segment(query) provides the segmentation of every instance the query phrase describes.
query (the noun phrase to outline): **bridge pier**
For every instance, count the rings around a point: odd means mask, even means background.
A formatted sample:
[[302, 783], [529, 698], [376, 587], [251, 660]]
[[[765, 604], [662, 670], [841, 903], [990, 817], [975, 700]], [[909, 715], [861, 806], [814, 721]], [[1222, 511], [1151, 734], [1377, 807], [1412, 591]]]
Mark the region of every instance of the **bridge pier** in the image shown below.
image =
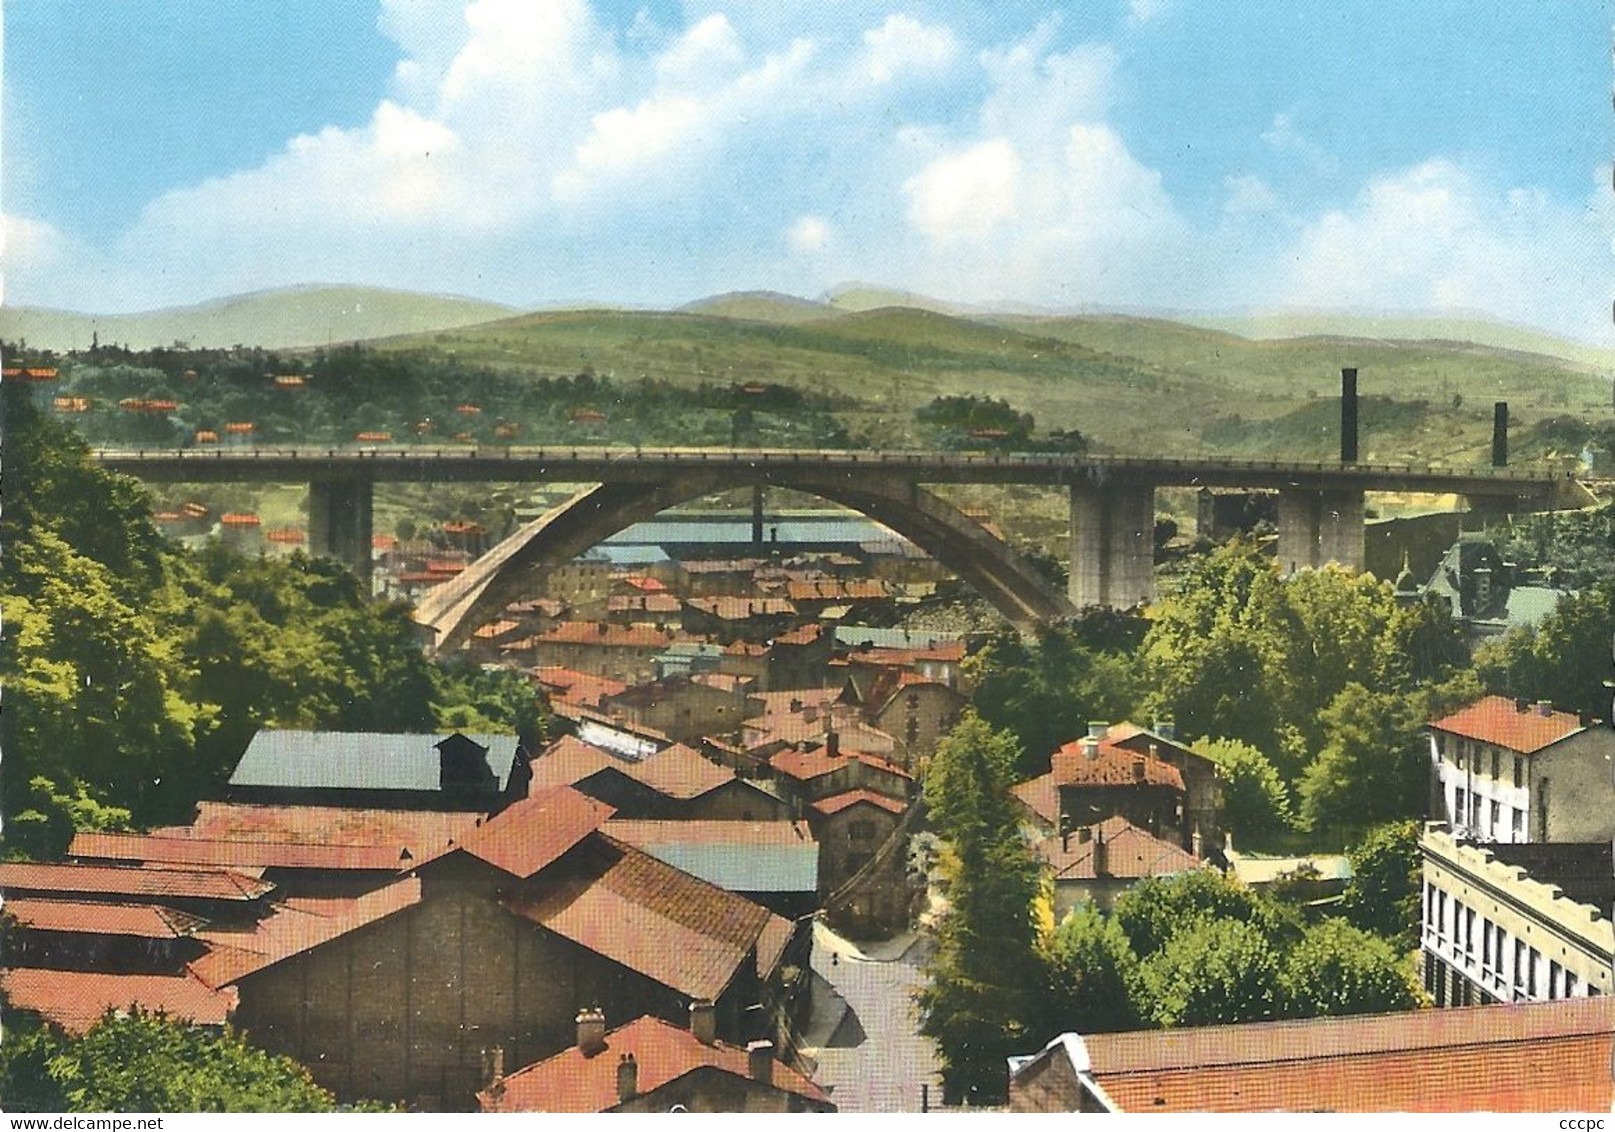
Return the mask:
[[1277, 559], [1284, 573], [1317, 568], [1331, 562], [1358, 571], [1364, 567], [1364, 500], [1362, 491], [1346, 490], [1311, 491], [1301, 490], [1280, 490], [1278, 502], [1278, 534]]
[[1154, 485], [1077, 482], [1070, 489], [1071, 547], [1068, 593], [1071, 604], [1079, 610], [1091, 606], [1128, 608], [1154, 600], [1153, 554], [1154, 550]]
[[372, 582], [373, 482], [363, 476], [312, 480], [309, 485], [309, 544], [312, 555], [336, 559], [355, 573], [366, 593], [370, 592]]

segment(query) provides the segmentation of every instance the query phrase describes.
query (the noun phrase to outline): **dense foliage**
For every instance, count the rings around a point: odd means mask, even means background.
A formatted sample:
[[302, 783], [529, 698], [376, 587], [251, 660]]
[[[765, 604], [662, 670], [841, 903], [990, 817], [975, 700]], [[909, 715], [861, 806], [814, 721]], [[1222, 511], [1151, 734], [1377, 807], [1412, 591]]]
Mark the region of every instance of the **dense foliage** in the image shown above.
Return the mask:
[[1223, 801], [1222, 822], [1224, 827], [1238, 838], [1242, 848], [1259, 848], [1274, 836], [1291, 831], [1295, 821], [1288, 787], [1266, 755], [1248, 743], [1225, 739], [1203, 739], [1193, 745], [1197, 752], [1216, 762]]
[[941, 1062], [945, 1103], [1000, 1104], [1007, 1093], [1006, 1057], [1024, 1047], [1037, 964], [1033, 904], [1038, 891], [1037, 867], [1020, 833], [1018, 813], [1008, 791], [1019, 752], [1012, 736], [994, 731], [969, 710], [940, 745], [926, 772], [925, 799], [931, 820], [948, 846], [944, 854], [944, 891], [949, 905], [937, 928], [937, 948], [927, 966], [929, 982], [919, 995], [923, 1033], [936, 1041]]
[[1347, 853], [1353, 874], [1342, 897], [1342, 911], [1352, 924], [1386, 938], [1404, 951], [1416, 946], [1420, 916], [1419, 901], [1422, 884], [1422, 862], [1418, 847], [1419, 823], [1406, 819], [1377, 827]]
[[219, 1035], [197, 1026], [138, 1011], [128, 1016], [108, 1015], [81, 1037], [67, 1037], [52, 1029], [10, 1030], [0, 1053], [0, 1093], [9, 1112], [327, 1112], [336, 1109], [334, 1096], [314, 1083], [307, 1070], [290, 1059], [257, 1050], [231, 1029]]
[[1560, 709], [1585, 713], [1607, 720], [1612, 717], [1611, 694], [1604, 682], [1609, 677], [1611, 644], [1615, 637], [1615, 578], [1606, 578], [1588, 591], [1562, 599], [1554, 611], [1533, 628], [1520, 629], [1476, 651], [1476, 670], [1486, 690], [1507, 696], [1550, 701]]

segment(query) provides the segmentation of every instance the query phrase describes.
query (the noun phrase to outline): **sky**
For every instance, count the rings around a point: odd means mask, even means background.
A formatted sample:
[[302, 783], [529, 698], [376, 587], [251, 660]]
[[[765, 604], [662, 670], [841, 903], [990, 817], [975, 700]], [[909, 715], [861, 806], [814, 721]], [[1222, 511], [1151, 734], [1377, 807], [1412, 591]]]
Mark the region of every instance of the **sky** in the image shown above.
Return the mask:
[[1260, 308], [1479, 313], [1593, 342], [1611, 342], [1611, 9], [1597, 0], [1502, 4], [1448, 0], [1004, 2], [800, 0], [140, 0], [6, 0], [0, 95], [0, 259], [6, 303], [108, 313], [149, 309], [294, 284], [345, 283], [467, 295], [528, 307], [583, 301], [668, 307], [722, 291], [772, 289], [810, 297], [854, 281], [983, 305], [1205, 313]]

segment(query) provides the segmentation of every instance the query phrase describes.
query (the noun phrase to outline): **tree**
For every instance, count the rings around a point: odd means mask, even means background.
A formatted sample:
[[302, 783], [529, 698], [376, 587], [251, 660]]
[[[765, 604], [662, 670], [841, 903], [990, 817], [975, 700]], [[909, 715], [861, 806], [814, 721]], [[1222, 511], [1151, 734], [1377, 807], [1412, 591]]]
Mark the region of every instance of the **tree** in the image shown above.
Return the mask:
[[1300, 785], [1302, 821], [1310, 828], [1350, 827], [1417, 815], [1423, 807], [1427, 776], [1424, 733], [1426, 696], [1371, 691], [1354, 683], [1346, 687], [1323, 714], [1321, 721], [1327, 744], [1306, 771]]
[[948, 848], [943, 859], [943, 886], [949, 905], [937, 928], [938, 946], [927, 966], [928, 984], [916, 995], [922, 1014], [921, 1032], [936, 1041], [942, 1066], [944, 1097], [948, 1103], [999, 1103], [1007, 1093], [1006, 1057], [1024, 1044], [1031, 983], [1037, 969], [1033, 904], [1038, 892], [1038, 868], [1020, 831], [1017, 813], [1007, 790], [1018, 751], [1012, 736], [994, 731], [969, 710], [939, 746], [926, 775], [925, 801]]
[[1349, 921], [1357, 927], [1386, 938], [1404, 951], [1416, 946], [1420, 922], [1419, 902], [1422, 885], [1422, 863], [1418, 845], [1419, 827], [1415, 820], [1386, 823], [1370, 830], [1363, 840], [1347, 852], [1353, 875], [1342, 896], [1342, 910]]
[[1197, 752], [1212, 759], [1217, 765], [1223, 799], [1223, 824], [1247, 844], [1262, 844], [1264, 840], [1294, 828], [1288, 788], [1269, 759], [1250, 744], [1228, 739], [1203, 739], [1193, 745]]
[[1281, 976], [1287, 1011], [1293, 1017], [1335, 1016], [1410, 1010], [1420, 1005], [1422, 996], [1399, 955], [1384, 938], [1364, 931], [1333, 916], [1309, 928], [1285, 959]]
[[0, 1088], [10, 1109], [21, 1111], [96, 1112], [312, 1112], [335, 1110], [333, 1095], [314, 1084], [307, 1070], [289, 1058], [274, 1056], [252, 1046], [231, 1029], [217, 1036], [202, 1027], [138, 1011], [125, 1017], [109, 1014], [78, 1039], [44, 1028], [10, 1033], [0, 1058]]
[[1142, 1021], [1135, 1005], [1139, 962], [1118, 922], [1090, 905], [1081, 905], [1070, 913], [1040, 946], [1042, 978], [1035, 1009], [1034, 1038], [1045, 1040], [1061, 1032], [1094, 1033], [1136, 1029]]
[[1487, 692], [1551, 702], [1563, 710], [1582, 712], [1606, 719], [1611, 716], [1611, 695], [1603, 682], [1608, 676], [1611, 642], [1615, 637], [1615, 578], [1606, 578], [1590, 591], [1562, 598], [1555, 610], [1534, 628], [1519, 629], [1477, 651], [1475, 664]]
[[1195, 1026], [1268, 1020], [1281, 1016], [1285, 1005], [1281, 983], [1279, 952], [1260, 927], [1237, 919], [1200, 917], [1183, 926], [1160, 952], [1143, 960], [1140, 980], [1149, 1017], [1162, 1027]]
[[1196, 869], [1173, 876], [1146, 878], [1123, 892], [1114, 905], [1114, 915], [1138, 956], [1146, 959], [1164, 948], [1179, 931], [1202, 919], [1233, 919], [1258, 925], [1265, 932], [1281, 927], [1281, 911], [1248, 888], [1212, 869]]

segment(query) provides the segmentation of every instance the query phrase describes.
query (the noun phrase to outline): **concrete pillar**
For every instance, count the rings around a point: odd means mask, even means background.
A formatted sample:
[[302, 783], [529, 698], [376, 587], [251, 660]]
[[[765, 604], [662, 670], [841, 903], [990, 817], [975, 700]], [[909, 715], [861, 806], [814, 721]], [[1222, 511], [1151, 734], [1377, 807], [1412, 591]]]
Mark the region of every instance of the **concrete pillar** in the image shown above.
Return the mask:
[[1357, 571], [1363, 570], [1365, 558], [1364, 498], [1362, 491], [1346, 490], [1334, 490], [1320, 493], [1319, 560], [1323, 563], [1333, 563]]
[[1071, 486], [1071, 560], [1067, 595], [1078, 609], [1090, 606], [1128, 608], [1154, 599], [1153, 553], [1154, 527], [1154, 485], [1080, 483]]
[[1281, 571], [1286, 574], [1305, 569], [1315, 569], [1320, 564], [1319, 551], [1321, 497], [1319, 492], [1296, 490], [1281, 490], [1278, 497], [1277, 522], [1278, 531], [1276, 555]]
[[334, 559], [344, 564], [357, 575], [368, 593], [372, 579], [373, 483], [366, 478], [315, 480], [309, 484], [309, 542], [311, 554]]

